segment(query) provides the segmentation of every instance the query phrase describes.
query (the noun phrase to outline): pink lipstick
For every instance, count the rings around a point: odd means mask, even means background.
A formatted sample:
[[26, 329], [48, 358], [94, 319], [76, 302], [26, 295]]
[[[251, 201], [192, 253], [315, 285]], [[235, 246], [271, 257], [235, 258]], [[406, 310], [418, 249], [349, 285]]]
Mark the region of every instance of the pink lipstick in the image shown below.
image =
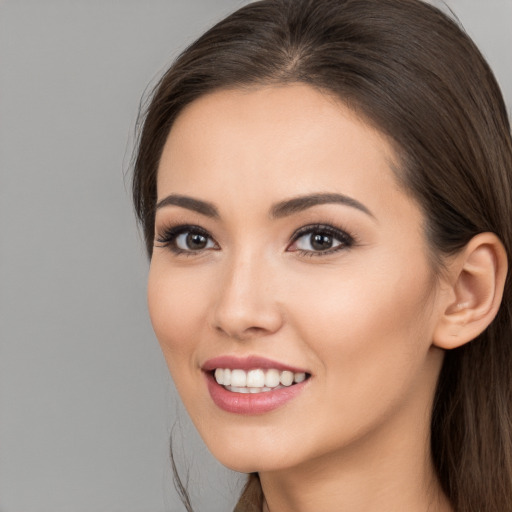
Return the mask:
[[296, 397], [308, 384], [310, 373], [303, 369], [257, 356], [251, 356], [243, 358], [228, 356], [220, 356], [207, 361], [201, 366], [206, 378], [208, 390], [213, 401], [219, 408], [232, 413], [250, 415], [262, 414], [280, 407]]

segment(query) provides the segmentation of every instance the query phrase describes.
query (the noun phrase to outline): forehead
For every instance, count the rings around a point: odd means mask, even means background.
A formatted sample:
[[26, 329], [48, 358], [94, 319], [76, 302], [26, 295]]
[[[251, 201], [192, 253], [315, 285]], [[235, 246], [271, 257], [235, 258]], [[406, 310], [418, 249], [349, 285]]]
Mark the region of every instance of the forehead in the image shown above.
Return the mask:
[[336, 192], [372, 202], [375, 207], [384, 207], [398, 195], [408, 201], [407, 194], [399, 187], [392, 168], [397, 165], [394, 151], [385, 136], [364, 122], [340, 101], [327, 94], [305, 85], [296, 84], [276, 87], [264, 87], [241, 90], [223, 90], [201, 97], [186, 108], [177, 119], [165, 144], [158, 172], [158, 199], [172, 193], [186, 194], [215, 202], [223, 202], [229, 198], [242, 198], [246, 205], [254, 198], [278, 201], [284, 197], [315, 192]]

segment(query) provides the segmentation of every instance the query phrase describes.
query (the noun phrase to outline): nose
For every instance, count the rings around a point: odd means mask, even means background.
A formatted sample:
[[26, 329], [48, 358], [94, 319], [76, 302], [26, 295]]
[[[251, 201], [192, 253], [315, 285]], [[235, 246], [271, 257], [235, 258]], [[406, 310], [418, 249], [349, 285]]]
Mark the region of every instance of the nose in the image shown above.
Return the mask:
[[281, 306], [277, 300], [276, 269], [252, 255], [247, 257], [242, 257], [228, 263], [220, 274], [218, 294], [212, 309], [212, 325], [215, 330], [225, 336], [241, 341], [261, 337], [275, 333], [280, 329], [283, 323], [283, 316]]

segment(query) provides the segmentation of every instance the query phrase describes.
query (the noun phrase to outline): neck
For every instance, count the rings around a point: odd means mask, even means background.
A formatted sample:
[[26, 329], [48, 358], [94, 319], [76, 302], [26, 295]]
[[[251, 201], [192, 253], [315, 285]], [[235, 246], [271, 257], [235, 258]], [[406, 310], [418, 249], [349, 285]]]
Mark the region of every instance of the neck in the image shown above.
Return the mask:
[[314, 512], [320, 510], [324, 512], [394, 512], [398, 511], [419, 512], [454, 512], [435, 479], [425, 486], [414, 482], [407, 488], [408, 475], [395, 474], [395, 481], [386, 481], [373, 471], [374, 482], [371, 475], [353, 474], [336, 479], [332, 473], [322, 476], [320, 472], [305, 478], [294, 478], [290, 481], [284, 478], [263, 477], [262, 486], [264, 497], [263, 512]]
[[[265, 497], [264, 512], [338, 512], [342, 511], [359, 512], [393, 512], [405, 510], [409, 512], [453, 512], [436, 476], [430, 454], [430, 415], [426, 410], [418, 411], [413, 408], [404, 414], [424, 414], [423, 428], [405, 430], [399, 427], [409, 423], [405, 418], [395, 417], [395, 421], [380, 427], [377, 431], [368, 433], [350, 446], [308, 461], [304, 466], [260, 473], [262, 489]], [[420, 423], [416, 415], [415, 424]]]

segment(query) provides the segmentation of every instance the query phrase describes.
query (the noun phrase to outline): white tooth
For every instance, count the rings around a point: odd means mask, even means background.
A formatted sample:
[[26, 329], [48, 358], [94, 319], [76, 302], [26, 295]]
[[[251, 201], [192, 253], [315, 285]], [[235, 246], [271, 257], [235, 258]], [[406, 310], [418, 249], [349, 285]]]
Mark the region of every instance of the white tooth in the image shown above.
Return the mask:
[[262, 388], [262, 392], [267, 392], [272, 390], [272, 388], [268, 387], [267, 388], [266, 386]]
[[231, 385], [235, 387], [245, 387], [247, 384], [247, 375], [245, 371], [240, 369], [235, 369], [231, 371]]
[[262, 392], [262, 387], [248, 387], [250, 393], [254, 393], [253, 394]]
[[290, 371], [283, 371], [280, 376], [280, 380], [281, 384], [285, 386], [289, 386], [293, 383], [294, 377], [294, 373]]
[[231, 370], [229, 369], [224, 369], [223, 372], [223, 384], [224, 386], [228, 386], [231, 385]]
[[214, 373], [215, 379], [218, 384], [222, 385], [224, 384], [223, 379], [224, 372], [223, 369], [219, 368], [217, 368]]
[[249, 393], [249, 389], [245, 387], [227, 386], [226, 389], [231, 392], [240, 393]]
[[297, 383], [299, 383], [305, 380], [306, 376], [307, 375], [303, 372], [299, 372], [301, 373], [295, 373], [294, 376], [294, 381]]
[[265, 386], [271, 388], [277, 387], [279, 385], [280, 381], [280, 375], [278, 370], [274, 369], [271, 369], [266, 371], [265, 378]]
[[256, 369], [250, 370], [247, 374], [247, 379], [246, 383], [247, 387], [255, 387], [262, 388], [265, 384], [265, 375], [262, 369]]

